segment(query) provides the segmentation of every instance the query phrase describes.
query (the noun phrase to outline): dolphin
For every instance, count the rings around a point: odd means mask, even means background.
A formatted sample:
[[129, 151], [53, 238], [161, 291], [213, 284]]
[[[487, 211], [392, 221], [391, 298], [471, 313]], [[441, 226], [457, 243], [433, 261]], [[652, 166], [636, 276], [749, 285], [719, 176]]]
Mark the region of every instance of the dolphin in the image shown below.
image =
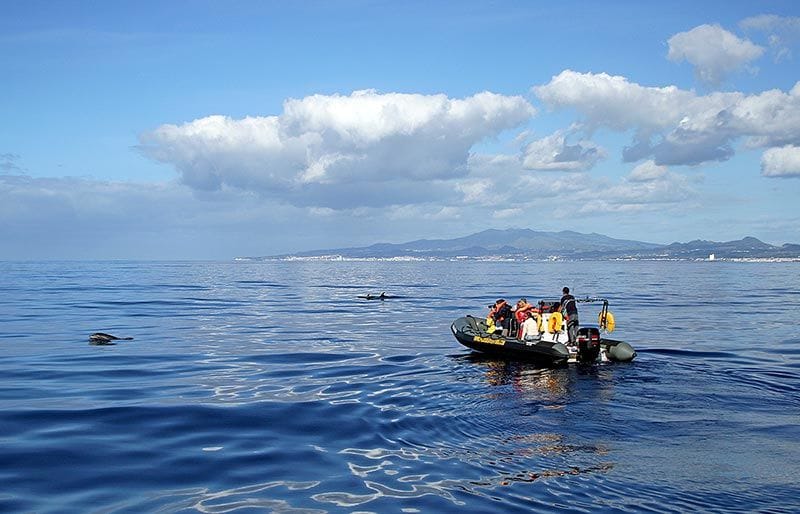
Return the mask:
[[368, 300], [376, 300], [378, 299], [382, 301], [388, 298], [390, 298], [391, 297], [384, 292], [381, 292], [380, 295], [374, 295], [370, 293], [367, 294], [363, 296], [359, 296], [359, 298], [362, 298]]
[[132, 340], [134, 337], [119, 337], [106, 333], [99, 332], [89, 335], [89, 343], [96, 345], [109, 345], [116, 344], [111, 341], [120, 340]]

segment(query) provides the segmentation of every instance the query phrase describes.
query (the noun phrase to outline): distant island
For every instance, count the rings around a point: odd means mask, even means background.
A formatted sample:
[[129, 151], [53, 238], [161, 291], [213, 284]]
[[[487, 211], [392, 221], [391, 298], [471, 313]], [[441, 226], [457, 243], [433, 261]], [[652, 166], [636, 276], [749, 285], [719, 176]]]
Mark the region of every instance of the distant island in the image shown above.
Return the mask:
[[800, 261], [800, 244], [769, 245], [753, 237], [746, 237], [740, 240], [723, 242], [696, 240], [685, 243], [676, 242], [666, 245], [618, 239], [595, 233], [587, 234], [571, 231], [551, 232], [537, 231], [530, 229], [490, 229], [461, 238], [429, 240], [425, 239], [398, 244], [382, 243], [361, 247], [318, 250], [290, 254], [256, 257], [240, 257], [236, 260], [352, 260], [359, 259], [414, 260], [546, 260], [777, 260]]

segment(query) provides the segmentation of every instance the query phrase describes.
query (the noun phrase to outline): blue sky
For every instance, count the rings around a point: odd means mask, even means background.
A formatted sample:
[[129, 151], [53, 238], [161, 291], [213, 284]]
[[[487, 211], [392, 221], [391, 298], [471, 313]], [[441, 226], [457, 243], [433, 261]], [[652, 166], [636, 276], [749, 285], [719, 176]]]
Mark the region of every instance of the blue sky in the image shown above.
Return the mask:
[[139, 2], [12, 1], [0, 5], [0, 259], [217, 259], [428, 238], [452, 238], [489, 228], [571, 230], [660, 243], [696, 239], [729, 240], [751, 235], [771, 243], [800, 242], [800, 6], [796, 1], [657, 2], [401, 2], [359, 1], [322, 2], [202, 1]]

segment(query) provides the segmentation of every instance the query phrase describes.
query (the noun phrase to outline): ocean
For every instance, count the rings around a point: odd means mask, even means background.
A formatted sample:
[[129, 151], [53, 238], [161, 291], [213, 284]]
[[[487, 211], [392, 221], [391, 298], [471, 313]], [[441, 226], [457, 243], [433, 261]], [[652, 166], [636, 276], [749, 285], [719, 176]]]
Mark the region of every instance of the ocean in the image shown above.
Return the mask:
[[[309, 512], [485, 513], [490, 512], [798, 512], [800, 504], [800, 263], [635, 261], [619, 262], [512, 262], [277, 261], [271, 262], [2, 262], [0, 270], [0, 512]], [[557, 298], [565, 285], [577, 296], [608, 297], [618, 327], [612, 336], [629, 342], [639, 353], [633, 362], [553, 369], [480, 356], [459, 345], [450, 332], [450, 322], [465, 314], [483, 315], [496, 298]], [[87, 336], [98, 331], [135, 338], [114, 345], [90, 346]], [[595, 322], [599, 306], [580, 304], [582, 322]], [[385, 291], [393, 298], [369, 302], [357, 296]]]

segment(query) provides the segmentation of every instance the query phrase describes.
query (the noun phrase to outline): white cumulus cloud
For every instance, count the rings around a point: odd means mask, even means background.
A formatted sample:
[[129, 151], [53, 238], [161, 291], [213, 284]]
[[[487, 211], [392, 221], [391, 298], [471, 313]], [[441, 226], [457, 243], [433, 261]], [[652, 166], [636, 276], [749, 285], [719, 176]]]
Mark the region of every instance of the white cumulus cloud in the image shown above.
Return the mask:
[[686, 32], [679, 33], [671, 37], [668, 41], [669, 50], [668, 59], [676, 62], [687, 61], [695, 67], [695, 73], [701, 81], [711, 84], [718, 84], [723, 81], [728, 74], [742, 68], [749, 63], [761, 57], [765, 49], [748, 40], [740, 38], [718, 25], [703, 24]]
[[767, 148], [789, 144], [800, 145], [800, 82], [789, 91], [771, 90], [751, 95], [735, 92], [717, 92], [702, 96], [673, 86], [656, 88], [643, 86], [629, 81], [624, 77], [565, 70], [546, 84], [533, 88], [534, 93], [552, 108], [574, 108], [584, 117], [583, 124], [593, 129], [605, 127], [621, 132], [634, 131], [634, 138], [622, 153], [627, 163], [652, 158], [657, 165], [690, 165], [727, 160], [735, 154], [735, 141], [742, 139], [750, 147]]
[[632, 83], [622, 76], [614, 76], [604, 73], [582, 73], [570, 70], [564, 70], [547, 84], [533, 88], [533, 92], [544, 102], [553, 108], [573, 107], [586, 116], [588, 122], [598, 126], [607, 125], [614, 129], [625, 130], [631, 127], [656, 130], [677, 123], [682, 117], [680, 113], [686, 104], [692, 102], [695, 97], [694, 93], [671, 86], [661, 88], [647, 87]]
[[556, 133], [528, 144], [523, 150], [523, 166], [527, 169], [553, 171], [584, 171], [594, 166], [598, 161], [606, 156], [606, 152], [590, 141], [584, 140], [578, 141], [572, 144], [568, 143], [568, 134], [558, 130]]
[[800, 177], [800, 146], [787, 145], [787, 146], [773, 148], [766, 150], [762, 156], [761, 163], [762, 175], [769, 177]]
[[653, 160], [648, 160], [636, 166], [632, 171], [628, 177], [628, 180], [634, 182], [648, 182], [660, 179], [666, 176], [668, 169], [666, 166], [658, 166]]
[[281, 197], [297, 205], [314, 205], [324, 207], [354, 206], [368, 202], [375, 205], [413, 202], [415, 183], [451, 179], [464, 176], [471, 148], [478, 142], [524, 123], [535, 114], [535, 109], [520, 96], [506, 96], [485, 92], [462, 99], [451, 99], [445, 95], [382, 93], [367, 89], [348, 95], [317, 95], [285, 101], [282, 114], [274, 116], [233, 119], [223, 116], [211, 116], [180, 125], [164, 125], [140, 137], [140, 150], [147, 156], [176, 167], [184, 183], [196, 189], [216, 190], [227, 186]]

